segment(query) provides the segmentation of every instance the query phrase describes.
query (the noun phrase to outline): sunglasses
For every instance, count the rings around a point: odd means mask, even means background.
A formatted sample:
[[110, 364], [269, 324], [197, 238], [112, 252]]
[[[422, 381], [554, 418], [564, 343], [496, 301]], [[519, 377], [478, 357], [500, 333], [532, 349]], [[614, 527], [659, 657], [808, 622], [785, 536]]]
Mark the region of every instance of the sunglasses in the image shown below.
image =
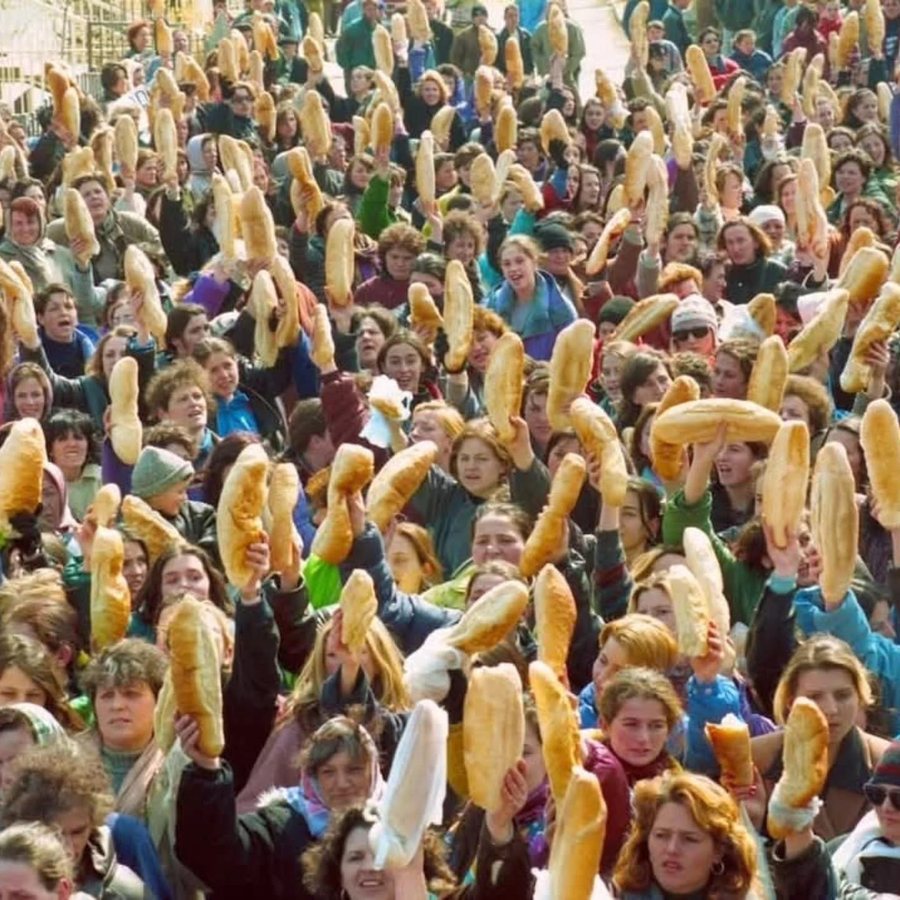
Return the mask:
[[673, 339], [677, 342], [683, 342], [691, 338], [699, 340], [707, 336], [710, 330], [708, 326], [703, 326], [673, 332]]
[[895, 811], [900, 811], [900, 788], [890, 788], [880, 785], [864, 784], [863, 789], [866, 799], [871, 803], [873, 807], [878, 808], [884, 804], [886, 798], [890, 800], [890, 804]]

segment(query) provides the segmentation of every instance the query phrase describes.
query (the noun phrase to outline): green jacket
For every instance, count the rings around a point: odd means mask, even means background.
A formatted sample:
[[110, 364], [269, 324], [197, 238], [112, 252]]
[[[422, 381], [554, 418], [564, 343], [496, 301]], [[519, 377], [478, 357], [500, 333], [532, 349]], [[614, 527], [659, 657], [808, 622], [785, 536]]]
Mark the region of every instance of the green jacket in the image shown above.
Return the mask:
[[458, 67], [467, 78], [471, 79], [480, 63], [481, 57], [481, 51], [478, 39], [478, 30], [476, 26], [471, 25], [455, 35], [450, 52], [450, 62]]
[[[565, 65], [563, 76], [566, 83], [573, 86], [577, 86], [578, 76], [586, 51], [583, 31], [579, 25], [567, 19], [568, 43], [568, 54]], [[548, 24], [546, 19], [537, 26], [532, 37], [531, 45], [533, 60], [537, 73], [542, 76], [549, 74], [550, 62], [553, 52], [549, 38]]]
[[662, 529], [663, 543], [667, 546], [678, 546], [682, 545], [684, 530], [689, 527], [697, 527], [709, 536], [722, 572], [725, 596], [729, 606], [732, 623], [739, 622], [750, 625], [754, 611], [761, 598], [769, 572], [751, 567], [736, 559], [725, 543], [713, 532], [710, 519], [712, 500], [711, 492], [707, 490], [702, 499], [692, 506], [686, 503], [683, 492], [679, 490], [667, 503]]
[[363, 18], [356, 21], [341, 33], [336, 45], [336, 61], [347, 72], [358, 66], [365, 66], [375, 69], [376, 65], [372, 37], [375, 25]]
[[390, 183], [379, 175], [373, 174], [367, 185], [356, 213], [356, 218], [363, 233], [376, 240], [384, 229], [398, 221], [398, 217], [389, 207], [389, 197]]

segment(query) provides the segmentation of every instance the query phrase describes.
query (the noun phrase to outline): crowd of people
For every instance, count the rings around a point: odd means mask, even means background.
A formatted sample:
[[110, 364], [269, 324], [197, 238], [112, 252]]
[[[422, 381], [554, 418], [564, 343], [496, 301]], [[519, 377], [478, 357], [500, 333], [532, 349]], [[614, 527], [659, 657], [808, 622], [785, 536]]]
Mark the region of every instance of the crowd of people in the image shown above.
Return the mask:
[[[0, 405], [0, 721], [0, 898], [503, 898], [874, 898], [900, 895], [900, 500], [883, 460], [900, 458], [891, 423], [900, 403], [900, 268], [896, 257], [900, 195], [900, 0], [627, 0], [621, 21], [631, 49], [623, 81], [597, 70], [595, 96], [584, 93], [585, 34], [561, 0], [510, 1], [497, 32], [479, 1], [249, 0], [240, 12], [219, 0], [203, 34], [181, 28], [180, 6], [154, 1], [127, 30], [127, 52], [101, 67], [101, 96], [85, 95], [61, 60], [49, 61], [38, 137], [0, 108]], [[200, 710], [180, 708], [174, 632], [184, 610], [197, 608], [214, 662], [218, 743]], [[235, 480], [261, 447], [272, 473], [268, 504], [290, 497], [288, 538], [271, 526], [245, 534], [235, 561]], [[821, 720], [821, 750], [806, 797], [785, 799], [798, 774], [792, 713]], [[738, 779], [709, 736], [724, 720], [747, 737], [749, 777]], [[348, 623], [361, 572], [367, 574], [378, 613], [355, 638]], [[655, 430], [684, 401], [718, 419], [707, 429]], [[790, 427], [810, 465], [788, 470], [771, 441]], [[475, 714], [504, 695], [477, 696], [485, 672], [514, 686], [501, 713]], [[366, 485], [384, 471], [399, 498], [387, 516]], [[498, 777], [494, 759], [513, 738], [514, 750]], [[22, 485], [38, 465], [39, 498]], [[685, 590], [703, 626], [685, 617]]]

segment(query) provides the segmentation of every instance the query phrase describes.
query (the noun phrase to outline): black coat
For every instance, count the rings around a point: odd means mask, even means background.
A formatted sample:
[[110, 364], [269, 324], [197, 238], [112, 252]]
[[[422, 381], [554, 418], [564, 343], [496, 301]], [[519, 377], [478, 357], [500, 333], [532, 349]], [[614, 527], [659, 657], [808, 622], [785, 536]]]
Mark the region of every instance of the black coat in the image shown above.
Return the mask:
[[219, 250], [219, 246], [212, 232], [206, 227], [192, 229], [181, 200], [172, 200], [163, 192], [161, 200], [159, 228], [161, 242], [175, 272], [179, 275], [185, 277], [200, 270]]

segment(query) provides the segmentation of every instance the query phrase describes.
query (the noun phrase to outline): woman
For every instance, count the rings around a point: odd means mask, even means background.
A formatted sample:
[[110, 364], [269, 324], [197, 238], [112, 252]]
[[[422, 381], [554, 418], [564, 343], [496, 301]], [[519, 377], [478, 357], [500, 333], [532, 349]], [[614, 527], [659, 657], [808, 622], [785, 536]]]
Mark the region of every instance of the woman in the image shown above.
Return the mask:
[[[384, 342], [394, 334], [397, 329], [397, 319], [392, 313], [375, 304], [353, 314], [347, 338], [354, 341], [359, 371], [368, 371], [374, 374], [378, 374], [377, 359]], [[344, 335], [339, 332], [340, 336], [336, 335], [336, 340], [344, 340]]]
[[739, 64], [721, 53], [721, 34], [716, 28], [706, 27], [700, 33], [698, 39], [699, 45], [703, 52], [710, 70], [716, 90], [721, 90], [729, 81], [734, 74], [740, 71]]
[[484, 378], [487, 370], [491, 352], [497, 340], [508, 330], [506, 325], [498, 315], [477, 304], [474, 309], [473, 324], [473, 337], [468, 356], [468, 366], [457, 375], [448, 378], [444, 392], [447, 398], [464, 416], [471, 418], [481, 414], [484, 408], [483, 393]]
[[668, 359], [659, 351], [648, 348], [630, 354], [621, 369], [620, 381], [621, 399], [616, 420], [619, 431], [635, 425], [642, 409], [646, 404], [660, 401], [665, 394], [672, 380]]
[[[448, 89], [441, 75], [436, 70], [428, 70], [423, 74], [414, 91], [404, 91], [401, 101], [404, 111], [404, 123], [411, 139], [421, 138], [422, 132], [429, 129], [434, 115], [448, 103], [450, 98]], [[466, 137], [462, 120], [458, 115], [454, 115], [450, 127], [449, 144], [448, 151], [453, 152], [465, 143]], [[401, 86], [406, 81], [401, 78]]]
[[82, 521], [102, 484], [96, 435], [92, 420], [85, 414], [75, 410], [61, 410], [52, 414], [45, 424], [44, 429], [49, 459], [58, 466], [64, 475], [68, 492], [68, 504], [73, 515], [78, 521]]
[[74, 897], [74, 878], [72, 862], [56, 830], [32, 822], [14, 824], [0, 832], [0, 891], [4, 894], [25, 896], [33, 900], [69, 900]]
[[378, 250], [381, 272], [359, 285], [354, 294], [354, 303], [360, 306], [367, 306], [375, 302], [390, 310], [403, 305], [407, 300], [412, 269], [415, 259], [425, 248], [425, 240], [421, 233], [406, 223], [397, 222], [382, 231], [378, 239]]
[[741, 216], [724, 225], [719, 231], [716, 243], [717, 250], [728, 257], [730, 265], [726, 279], [725, 298], [736, 304], [746, 304], [759, 293], [771, 293], [780, 282], [786, 279], [787, 269], [783, 264], [771, 258], [771, 244], [765, 233], [747, 217]]
[[869, 197], [879, 203], [887, 210], [891, 209], [892, 201], [871, 177], [873, 169], [872, 161], [864, 151], [855, 148], [841, 153], [834, 162], [832, 184], [836, 192], [836, 197], [826, 210], [829, 222], [837, 226], [849, 205], [856, 200], [864, 196]]
[[796, 202], [798, 186], [798, 176], [793, 173], [784, 177], [776, 183], [776, 201], [785, 216], [785, 235], [790, 239], [796, 241], [797, 232]]
[[74, 870], [75, 886], [90, 896], [118, 900], [138, 900], [145, 896], [144, 885], [134, 872], [117, 861], [110, 829], [103, 823], [113, 804], [108, 781], [98, 761], [88, 751], [70, 742], [61, 742], [53, 746], [36, 749], [19, 758], [14, 779], [5, 795], [0, 824], [7, 826], [15, 822], [36, 822], [58, 829], [63, 836]]
[[578, 188], [573, 198], [572, 209], [576, 214], [588, 211], [595, 211], [599, 210], [601, 195], [601, 181], [599, 171], [592, 166], [586, 165], [579, 166], [580, 176]]
[[188, 141], [187, 152], [190, 169], [190, 175], [187, 183], [187, 187], [196, 205], [212, 188], [212, 176], [218, 169], [218, 148], [215, 136], [210, 134], [200, 134], [193, 137]]
[[413, 443], [429, 440], [435, 444], [438, 450], [436, 465], [446, 473], [450, 473], [450, 459], [454, 441], [463, 430], [465, 423], [458, 411], [440, 400], [430, 400], [416, 405], [412, 415], [412, 424], [409, 435], [409, 441]]
[[722, 343], [715, 354], [712, 382], [713, 397], [745, 400], [749, 381], [758, 351], [758, 344], [746, 339], [736, 338]]
[[93, 325], [97, 323], [103, 296], [96, 291], [91, 263], [84, 267], [77, 265], [75, 254], [80, 254], [88, 248], [82, 239], [71, 239], [68, 247], [57, 246], [46, 234], [46, 224], [41, 207], [32, 198], [20, 197], [13, 201], [10, 207], [9, 220], [0, 249], [0, 257], [8, 262], [18, 259], [32, 283], [34, 293], [39, 293], [52, 284], [62, 283], [69, 287], [77, 302], [78, 320], [82, 325]]
[[815, 379], [799, 375], [789, 375], [785, 387], [780, 412], [781, 418], [786, 421], [799, 420], [806, 424], [812, 445], [818, 447], [833, 415], [833, 404], [826, 388]]
[[433, 366], [432, 356], [425, 344], [412, 332], [401, 330], [385, 341], [378, 353], [377, 366], [379, 372], [393, 379], [401, 389], [412, 395], [411, 405], [413, 409], [420, 403], [439, 398], [440, 394], [436, 386], [429, 381], [428, 374]]
[[280, 103], [277, 109], [276, 116], [275, 139], [274, 143], [276, 153], [285, 152], [300, 144], [300, 133], [299, 122], [296, 111], [290, 103]]
[[505, 281], [487, 297], [486, 306], [500, 316], [509, 327], [523, 339], [526, 353], [534, 359], [548, 361], [558, 333], [577, 318], [576, 308], [561, 293], [552, 276], [538, 269], [539, 250], [530, 238], [522, 236], [506, 237], [499, 251], [500, 267]]
[[[584, 158], [592, 161], [601, 142], [605, 140], [614, 139], [616, 135], [615, 129], [607, 123], [608, 112], [602, 101], [595, 97], [586, 100], [582, 112], [580, 127], [580, 133], [584, 136], [585, 144]], [[598, 201], [590, 208], [599, 210], [600, 190], [600, 177], [598, 172]]]
[[234, 787], [231, 771], [218, 757], [205, 756], [198, 747], [199, 728], [194, 718], [184, 715], [176, 721], [176, 732], [191, 763], [185, 768], [178, 786], [175, 849], [179, 860], [211, 890], [230, 896], [262, 894], [274, 900], [304, 896], [299, 892], [302, 876], [300, 857], [306, 849], [322, 839], [334, 816], [349, 808], [380, 799], [384, 785], [379, 769], [377, 747], [366, 730], [343, 716], [330, 719], [314, 733], [304, 749], [301, 761], [302, 776], [300, 783], [277, 796], [254, 812], [234, 816]]
[[861, 197], [847, 204], [839, 226], [845, 248], [854, 231], [858, 228], [863, 227], [869, 228], [881, 242], [892, 242], [892, 225], [885, 209], [880, 203], [868, 197]]
[[[298, 784], [302, 774], [298, 763], [300, 752], [309, 736], [332, 715], [345, 711], [353, 703], [337, 702], [342, 665], [335, 648], [339, 646], [339, 619], [332, 616], [317, 633], [313, 649], [296, 682], [283, 713], [273, 729], [236, 801], [239, 813], [251, 812], [256, 808], [259, 798], [272, 788], [287, 788]], [[398, 648], [387, 630], [376, 617], [366, 636], [366, 643], [359, 660], [374, 702], [366, 711], [368, 728], [380, 736], [383, 720], [410, 709], [411, 704], [403, 679], [403, 662]]]
[[8, 406], [5, 417], [6, 421], [24, 418], [32, 418], [42, 421], [49, 415], [52, 405], [52, 391], [49, 378], [42, 368], [35, 363], [27, 362], [15, 366], [10, 373], [8, 381], [9, 386], [6, 393]]
[[639, 782], [634, 791], [634, 825], [616, 865], [613, 882], [623, 900], [648, 900], [661, 896], [699, 896], [717, 898], [750, 898], [756, 885], [756, 844], [741, 821], [738, 807], [723, 788], [707, 778], [689, 773], [669, 773], [661, 777]]
[[[814, 700], [829, 722], [828, 773], [822, 795], [823, 805], [814, 822], [814, 832], [826, 841], [852, 830], [870, 808], [863, 788], [888, 746], [888, 742], [866, 732], [857, 724], [873, 700], [865, 669], [847, 645], [839, 639], [825, 635], [812, 635], [799, 645], [781, 676], [775, 693], [774, 710], [776, 721], [784, 724], [796, 697], [803, 696]], [[747, 809], [755, 823], [760, 827], [766, 796], [770, 794], [782, 770], [783, 731], [755, 738], [750, 742], [753, 761], [762, 778], [757, 777], [758, 801]]]
[[757, 485], [761, 476], [760, 468], [757, 464], [766, 457], [769, 448], [763, 443], [729, 442], [721, 450], [715, 460], [716, 483], [712, 491], [711, 523], [716, 533], [728, 532], [733, 535], [734, 531], [752, 520], [756, 514]]
[[894, 197], [898, 183], [898, 177], [889, 139], [881, 125], [877, 122], [871, 122], [864, 125], [858, 129], [856, 136], [856, 146], [866, 152], [872, 160], [874, 166], [871, 178], [888, 197]]
[[610, 417], [616, 422], [618, 407], [622, 400], [621, 381], [621, 374], [625, 361], [639, 348], [630, 342], [614, 340], [603, 344], [600, 371], [597, 384], [602, 391], [600, 404]]
[[628, 487], [623, 505], [619, 509], [619, 524], [618, 531], [627, 565], [631, 565], [637, 557], [643, 554], [658, 542], [660, 533], [663, 507], [660, 491], [655, 485], [645, 479], [631, 477], [628, 481]]
[[392, 530], [386, 548], [386, 557], [393, 577], [399, 589], [408, 593], [420, 593], [443, 581], [441, 565], [437, 559], [431, 539], [427, 531], [420, 526], [407, 522], [398, 522]]

